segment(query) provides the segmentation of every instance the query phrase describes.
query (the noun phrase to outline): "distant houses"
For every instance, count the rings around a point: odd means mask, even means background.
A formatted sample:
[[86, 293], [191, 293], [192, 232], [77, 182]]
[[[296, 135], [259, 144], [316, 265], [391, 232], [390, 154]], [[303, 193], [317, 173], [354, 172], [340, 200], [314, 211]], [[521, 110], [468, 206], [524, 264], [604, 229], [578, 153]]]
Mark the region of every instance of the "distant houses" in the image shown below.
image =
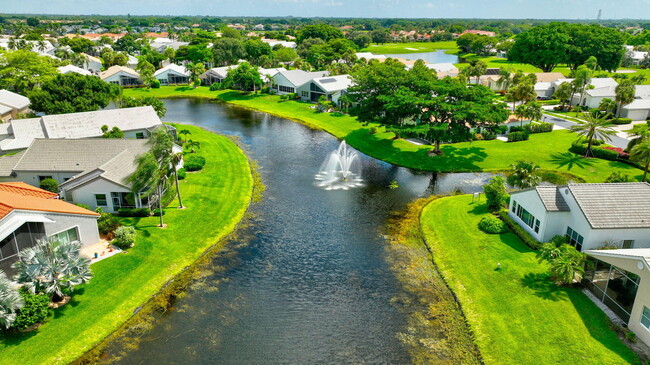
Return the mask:
[[57, 68], [58, 71], [62, 74], [75, 73], [88, 76], [93, 74], [89, 71], [71, 64], [70, 65], [62, 66]]
[[289, 71], [280, 71], [272, 77], [271, 88], [276, 94], [286, 94], [295, 93], [300, 97], [306, 99], [310, 98], [310, 83], [313, 79], [325, 77], [329, 75], [329, 71], [308, 72], [301, 70], [291, 70]]
[[158, 70], [154, 73], [154, 77], [159, 81], [161, 85], [168, 85], [185, 84], [189, 83], [190, 74], [184, 66], [180, 66], [175, 64], [170, 64]]
[[30, 101], [28, 98], [10, 91], [6, 90], [0, 90], [0, 119], [3, 123], [11, 120], [15, 118], [20, 114], [26, 113], [29, 111]]
[[130, 87], [140, 86], [143, 84], [139, 74], [134, 70], [124, 66], [114, 65], [109, 68], [105, 71], [101, 72], [99, 76], [103, 81], [122, 86], [132, 86]]

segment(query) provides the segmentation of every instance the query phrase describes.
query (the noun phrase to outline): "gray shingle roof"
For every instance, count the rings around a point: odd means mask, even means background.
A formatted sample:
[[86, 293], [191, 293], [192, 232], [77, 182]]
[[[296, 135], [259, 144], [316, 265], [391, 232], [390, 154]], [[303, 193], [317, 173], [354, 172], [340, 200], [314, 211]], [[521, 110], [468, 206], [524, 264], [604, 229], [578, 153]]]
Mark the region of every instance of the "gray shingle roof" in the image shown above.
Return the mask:
[[562, 196], [560, 192], [560, 188], [555, 186], [537, 186], [536, 190], [545, 207], [547, 211], [568, 211], [570, 210], [566, 202]]
[[[628, 228], [650, 228], [650, 208], [647, 204], [650, 200], [650, 183], [603, 183], [601, 184], [568, 184], [567, 188], [576, 200], [592, 228], [597, 229]], [[564, 187], [558, 190], [565, 191]]]
[[319, 78], [324, 77], [329, 75], [329, 71], [308, 72], [301, 70], [292, 70], [288, 71], [281, 71], [277, 73], [282, 75], [290, 82], [297, 87], [301, 86], [315, 78]]

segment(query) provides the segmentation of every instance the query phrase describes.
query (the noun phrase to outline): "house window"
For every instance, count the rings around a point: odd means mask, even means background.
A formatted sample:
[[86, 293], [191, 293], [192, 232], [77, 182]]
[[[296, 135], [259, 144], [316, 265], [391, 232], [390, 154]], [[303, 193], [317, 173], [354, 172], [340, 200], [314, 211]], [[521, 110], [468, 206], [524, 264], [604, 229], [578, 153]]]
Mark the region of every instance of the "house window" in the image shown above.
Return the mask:
[[302, 91], [302, 97], [307, 97], [309, 96], [309, 92], [307, 91]]
[[46, 179], [52, 179], [52, 176], [38, 176], [39, 182], [41, 182]]
[[278, 85], [276, 84], [272, 84], [272, 89], [278, 90], [276, 89], [278, 89]]
[[537, 218], [535, 221], [534, 231], [537, 233], [539, 233], [539, 230], [540, 222]]
[[567, 233], [566, 235], [569, 239], [569, 244], [575, 246], [578, 251], [581, 251], [584, 238], [570, 227], [567, 227]]
[[650, 330], [650, 309], [644, 306], [641, 318], [641, 323], [645, 328]]
[[137, 139], [145, 139], [145, 137], [144, 132], [138, 132], [135, 134], [136, 138]]
[[[536, 218], [520, 205], [517, 207], [517, 211], [516, 213], [519, 218], [527, 225], [532, 228], [536, 228], [535, 227]], [[538, 231], [539, 227], [537, 227]]]
[[293, 87], [289, 87], [281, 85], [279, 85], [278, 88], [280, 92], [293, 93], [295, 92], [295, 88]]
[[517, 205], [516, 201], [513, 201], [512, 210], [513, 213], [516, 213], [517, 209]]
[[107, 206], [107, 199], [106, 194], [95, 194], [96, 204], [98, 206]]
[[53, 239], [62, 243], [74, 242], [79, 240], [78, 230], [76, 226], [65, 231], [55, 234], [51, 236], [52, 238]]
[[634, 246], [634, 240], [623, 240], [622, 248], [626, 249], [631, 248]]

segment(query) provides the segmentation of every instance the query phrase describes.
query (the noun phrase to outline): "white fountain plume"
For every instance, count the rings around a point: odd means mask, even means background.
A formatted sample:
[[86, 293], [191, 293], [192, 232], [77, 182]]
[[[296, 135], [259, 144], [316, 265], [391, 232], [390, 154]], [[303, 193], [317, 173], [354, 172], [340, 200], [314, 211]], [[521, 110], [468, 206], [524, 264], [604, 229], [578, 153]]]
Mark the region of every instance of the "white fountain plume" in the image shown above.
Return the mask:
[[363, 186], [361, 175], [361, 165], [358, 153], [353, 149], [347, 146], [344, 140], [336, 150], [331, 153], [325, 160], [320, 168], [319, 173], [315, 175], [316, 186], [323, 187], [327, 190], [337, 190], [341, 189], [346, 190], [355, 187]]

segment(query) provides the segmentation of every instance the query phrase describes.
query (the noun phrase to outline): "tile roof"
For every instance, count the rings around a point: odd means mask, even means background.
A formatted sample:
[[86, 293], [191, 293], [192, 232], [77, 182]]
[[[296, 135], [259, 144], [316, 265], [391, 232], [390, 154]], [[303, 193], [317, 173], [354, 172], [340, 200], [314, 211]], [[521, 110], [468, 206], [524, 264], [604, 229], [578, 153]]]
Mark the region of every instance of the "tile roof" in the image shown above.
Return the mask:
[[287, 71], [281, 71], [277, 73], [282, 75], [290, 82], [297, 87], [301, 86], [315, 78], [319, 78], [324, 77], [329, 75], [329, 72], [325, 71], [313, 72], [308, 72], [301, 70], [291, 70]]
[[0, 90], [0, 104], [1, 104], [17, 109], [27, 108], [30, 104], [30, 100], [26, 97], [7, 90], [2, 89], [4, 90]]
[[630, 228], [650, 228], [650, 208], [647, 203], [650, 199], [650, 183], [595, 183], [593, 184], [568, 184], [566, 188], [559, 188], [560, 191], [568, 190], [575, 199], [590, 225], [595, 229]]
[[24, 183], [0, 183], [0, 219], [5, 217], [14, 210], [22, 210], [86, 215], [99, 216], [97, 213], [63, 201], [56, 198], [57, 194], [51, 193]]
[[170, 64], [158, 70], [154, 73], [154, 76], [157, 76], [167, 71], [171, 71], [181, 75], [188, 76], [190, 76], [190, 74], [185, 67], [178, 65], [174, 64]]
[[123, 66], [115, 65], [113, 66], [112, 66], [106, 70], [100, 73], [99, 77], [103, 80], [120, 72], [123, 72], [128, 74], [134, 77], [139, 77], [140, 75], [134, 70], [130, 68]]
[[340, 75], [336, 76], [331, 76], [320, 78], [313, 79], [312, 81], [317, 84], [320, 88], [326, 92], [334, 92], [342, 90], [345, 90], [352, 85], [353, 81], [349, 75]]
[[568, 211], [570, 210], [566, 202], [562, 196], [560, 192], [560, 188], [555, 186], [548, 186], [539, 186], [535, 187], [536, 190], [541, 200], [547, 211]]
[[77, 73], [83, 75], [91, 75], [91, 72], [88, 71], [84, 69], [78, 67], [74, 65], [65, 65], [67, 66], [62, 66], [57, 68], [58, 72], [63, 74], [72, 73]]

